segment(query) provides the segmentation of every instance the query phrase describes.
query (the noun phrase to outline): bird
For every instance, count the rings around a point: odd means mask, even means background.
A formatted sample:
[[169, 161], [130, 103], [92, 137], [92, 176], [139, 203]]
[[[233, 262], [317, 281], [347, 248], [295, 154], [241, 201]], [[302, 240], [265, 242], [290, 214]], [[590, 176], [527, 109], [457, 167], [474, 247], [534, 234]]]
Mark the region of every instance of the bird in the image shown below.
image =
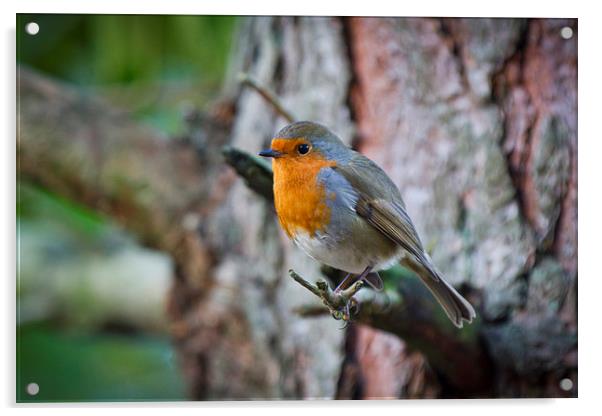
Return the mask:
[[280, 225], [289, 238], [308, 255], [319, 262], [348, 273], [335, 290], [337, 292], [352, 275], [364, 281], [377, 290], [382, 290], [383, 284], [378, 272], [389, 268], [398, 263], [412, 270], [432, 293], [454, 325], [461, 329], [464, 322], [471, 323], [476, 316], [473, 306], [450, 284], [444, 280], [426, 251], [408, 213], [400, 191], [386, 173], [372, 160], [346, 146], [340, 138], [323, 125], [309, 121], [298, 121], [285, 126], [271, 140], [270, 148], [259, 152], [259, 156], [272, 158], [274, 202]]

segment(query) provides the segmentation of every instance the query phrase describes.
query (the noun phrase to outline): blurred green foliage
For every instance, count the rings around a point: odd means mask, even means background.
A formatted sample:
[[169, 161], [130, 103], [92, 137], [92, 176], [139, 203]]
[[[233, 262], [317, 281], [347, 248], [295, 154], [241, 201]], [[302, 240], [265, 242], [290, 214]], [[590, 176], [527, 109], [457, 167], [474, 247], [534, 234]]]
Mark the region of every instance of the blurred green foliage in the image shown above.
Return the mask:
[[[130, 328], [129, 332], [117, 335], [96, 327], [77, 325], [78, 319], [65, 320], [51, 307], [59, 296], [72, 296], [65, 303], [75, 317], [86, 316], [102, 299], [91, 299], [87, 291], [67, 290], [60, 284], [81, 284], [86, 276], [69, 281], [77, 265], [83, 265], [82, 274], [91, 273], [87, 265], [114, 259], [102, 270], [109, 269], [116, 259], [109, 252], [129, 247], [132, 259], [138, 254], [116, 236], [116, 226], [100, 215], [36, 186], [20, 181], [18, 185], [17, 216], [20, 234], [27, 233], [28, 251], [19, 243], [19, 269], [18, 296], [29, 301], [19, 303], [19, 316], [27, 317], [17, 329], [17, 401], [168, 400], [184, 399], [185, 389], [167, 334], [147, 333], [141, 328]], [[17, 18], [17, 62], [78, 87], [82, 92], [97, 95], [168, 135], [180, 134], [183, 128], [183, 111], [192, 106], [201, 108], [218, 94], [227, 66], [238, 18], [231, 16], [19, 14]], [[156, 284], [140, 269], [138, 256], [138, 266], [128, 262], [127, 269], [135, 278], [146, 279], [150, 285]], [[32, 382], [40, 384], [40, 393], [33, 397], [26, 394], [26, 385]], [[28, 22], [36, 22], [41, 30], [33, 36], [24, 32]], [[150, 316], [162, 307], [152, 304], [144, 314]], [[119, 280], [115, 290], [126, 290], [127, 284]], [[103, 284], [114, 282], [114, 278], [102, 280]], [[91, 318], [83, 322], [98, 322]]]
[[[221, 80], [230, 50], [236, 17], [230, 16], [146, 15], [82, 15], [22, 14], [17, 16], [17, 60], [49, 74], [83, 86], [103, 84], [143, 83], [169, 79], [195, 78], [216, 83]], [[24, 28], [28, 22], [37, 22], [41, 31], [34, 37], [25, 33]]]
[[[118, 106], [127, 109], [135, 117], [170, 135], [180, 134], [182, 130], [182, 107], [191, 105], [201, 107], [218, 92], [225, 73], [238, 20], [237, 16], [141, 15], [71, 15], [49, 14], [19, 14], [17, 18], [17, 61], [54, 77], [67, 81], [95, 94], [103, 96]], [[39, 33], [33, 36], [26, 33], [25, 28], [28, 22], [36, 22], [40, 28]]]
[[18, 192], [17, 197], [17, 218], [19, 221], [36, 220], [43, 218], [44, 222], [68, 232], [72, 235], [79, 235], [86, 238], [97, 239], [103, 235], [107, 227], [106, 219], [97, 213], [60, 196], [50, 192], [38, 186], [20, 180], [17, 185]]
[[[132, 328], [131, 323], [119, 322], [128, 331], [118, 334], [97, 327], [105, 319], [109, 319], [122, 309], [107, 302], [106, 295], [91, 292], [84, 275], [74, 279], [67, 279], [78, 265], [104, 261], [110, 266], [111, 252], [128, 248], [127, 242], [121, 239], [115, 225], [95, 212], [31, 184], [18, 182], [17, 209], [19, 260], [17, 351], [17, 400], [21, 402], [71, 401], [185, 400], [185, 388], [168, 335], [155, 331], [146, 334], [142, 328]], [[153, 310], [140, 311], [152, 318], [162, 312], [162, 306], [153, 301], [147, 306]], [[32, 397], [26, 393], [26, 385], [32, 382], [40, 385], [40, 393]], [[128, 270], [138, 279], [146, 278], [138, 266], [130, 263]], [[129, 285], [123, 280], [122, 288], [117, 290], [128, 290]], [[62, 299], [63, 303], [55, 306], [57, 299]], [[82, 273], [92, 272], [84, 267]], [[32, 246], [32, 237], [38, 242]], [[111, 282], [110, 276], [104, 282]]]
[[[136, 337], [114, 334], [84, 334], [59, 331], [47, 324], [39, 323], [20, 326], [18, 330], [17, 364], [19, 369], [17, 379], [17, 398], [18, 402], [117, 401], [157, 400], [163, 401], [185, 400], [185, 387], [180, 375], [176, 359], [168, 339], [154, 336], [140, 336]], [[33, 382], [37, 383], [40, 388], [38, 395], [30, 396], [26, 391], [27, 385]]]

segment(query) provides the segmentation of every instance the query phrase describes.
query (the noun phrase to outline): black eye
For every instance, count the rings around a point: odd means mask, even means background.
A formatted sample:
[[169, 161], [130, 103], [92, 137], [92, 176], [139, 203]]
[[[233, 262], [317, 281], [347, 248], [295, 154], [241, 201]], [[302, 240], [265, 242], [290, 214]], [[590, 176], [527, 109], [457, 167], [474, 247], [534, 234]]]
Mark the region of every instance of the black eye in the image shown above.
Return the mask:
[[297, 146], [297, 149], [298, 153], [302, 155], [307, 154], [310, 150], [310, 145], [306, 144], [301, 144]]

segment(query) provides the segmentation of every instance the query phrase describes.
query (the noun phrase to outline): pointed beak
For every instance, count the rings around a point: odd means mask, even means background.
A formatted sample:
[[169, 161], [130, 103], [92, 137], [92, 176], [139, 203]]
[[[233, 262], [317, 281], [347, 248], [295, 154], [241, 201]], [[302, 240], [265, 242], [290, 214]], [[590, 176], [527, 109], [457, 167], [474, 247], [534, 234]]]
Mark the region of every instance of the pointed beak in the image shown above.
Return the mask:
[[277, 158], [283, 155], [281, 152], [276, 151], [272, 149], [267, 149], [258, 153], [258, 155], [264, 157], [268, 157]]

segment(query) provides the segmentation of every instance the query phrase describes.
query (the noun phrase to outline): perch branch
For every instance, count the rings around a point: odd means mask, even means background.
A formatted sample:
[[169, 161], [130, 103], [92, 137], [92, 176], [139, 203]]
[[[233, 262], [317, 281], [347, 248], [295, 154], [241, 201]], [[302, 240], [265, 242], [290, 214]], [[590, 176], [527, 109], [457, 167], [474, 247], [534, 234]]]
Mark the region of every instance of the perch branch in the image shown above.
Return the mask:
[[253, 78], [248, 74], [242, 73], [239, 77], [241, 84], [244, 86], [250, 87], [260, 94], [274, 109], [278, 113], [283, 117], [290, 123], [295, 122], [295, 117], [288, 111], [284, 107], [280, 102], [280, 100], [270, 91], [265, 87], [259, 84], [258, 81]]
[[289, 275], [297, 282], [322, 300], [324, 304], [328, 309], [335, 319], [342, 319], [349, 322], [351, 318], [349, 309], [349, 305], [358, 304], [354, 297], [354, 296], [364, 285], [364, 281], [357, 281], [348, 288], [339, 292], [332, 291], [327, 283], [321, 280], [317, 282], [315, 286], [296, 273], [293, 269], [289, 270]]

